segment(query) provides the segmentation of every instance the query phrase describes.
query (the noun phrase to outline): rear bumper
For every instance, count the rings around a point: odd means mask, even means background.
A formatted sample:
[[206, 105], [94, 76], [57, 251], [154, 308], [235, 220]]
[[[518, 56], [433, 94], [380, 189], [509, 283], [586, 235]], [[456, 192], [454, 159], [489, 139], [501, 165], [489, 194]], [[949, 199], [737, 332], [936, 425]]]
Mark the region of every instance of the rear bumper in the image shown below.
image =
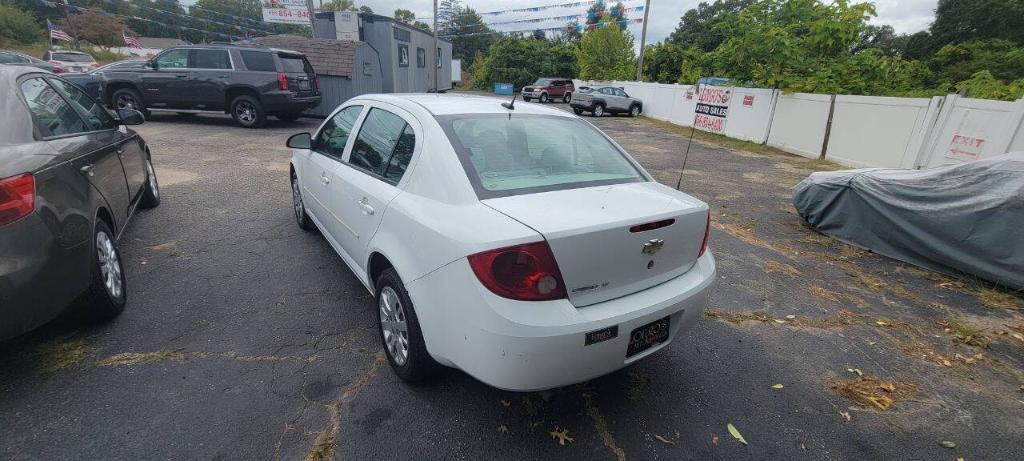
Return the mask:
[[0, 340], [22, 334], [47, 322], [57, 315], [87, 287], [90, 277], [88, 256], [90, 249], [88, 244], [81, 244], [65, 249], [37, 212], [16, 222], [0, 227]]
[[594, 107], [594, 103], [586, 104], [582, 103], [574, 100], [570, 102], [570, 107], [574, 109], [580, 109], [586, 111], [591, 111]]
[[[513, 301], [493, 295], [479, 284], [465, 260], [456, 261], [406, 286], [415, 306], [429, 353], [441, 363], [459, 368], [483, 382], [498, 388], [515, 391], [533, 391], [569, 385], [610, 373], [650, 355], [671, 343], [674, 337], [693, 326], [705, 310], [716, 276], [714, 257], [708, 251], [687, 273], [661, 284], [630, 295], [577, 309], [567, 300], [532, 302]], [[669, 340], [631, 357], [625, 357], [630, 334], [635, 328], [670, 316]], [[616, 338], [585, 346], [586, 333], [612, 327], [619, 327]], [[452, 291], [453, 286], [467, 287]]]
[[300, 97], [294, 93], [286, 91], [276, 91], [263, 94], [262, 99], [265, 111], [269, 113], [282, 112], [290, 113], [293, 112], [301, 112], [318, 106], [321, 102], [321, 97], [319, 93], [314, 96]]

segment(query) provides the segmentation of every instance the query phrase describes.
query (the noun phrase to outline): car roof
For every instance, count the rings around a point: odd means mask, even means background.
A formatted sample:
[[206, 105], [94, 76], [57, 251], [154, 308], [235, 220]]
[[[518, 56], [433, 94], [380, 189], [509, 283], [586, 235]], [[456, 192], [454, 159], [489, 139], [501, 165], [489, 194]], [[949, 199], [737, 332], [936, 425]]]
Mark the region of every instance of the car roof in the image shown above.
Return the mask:
[[52, 53], [74, 54], [86, 55], [88, 55], [87, 53], [79, 51], [69, 50], [61, 50], [57, 49], [59, 50], [48, 50]]
[[14, 81], [24, 74], [37, 73], [52, 74], [44, 69], [42, 69], [35, 67], [19, 65], [0, 65], [0, 85], [13, 84]]
[[511, 98], [506, 97], [500, 98], [480, 95], [435, 93], [397, 93], [395, 94], [374, 94], [362, 95], [353, 99], [360, 100], [371, 100], [385, 102], [404, 107], [411, 105], [419, 106], [433, 115], [478, 114], [527, 114], [572, 117], [572, 113], [536, 104], [531, 104], [518, 100], [511, 112], [500, 104], [510, 102]]

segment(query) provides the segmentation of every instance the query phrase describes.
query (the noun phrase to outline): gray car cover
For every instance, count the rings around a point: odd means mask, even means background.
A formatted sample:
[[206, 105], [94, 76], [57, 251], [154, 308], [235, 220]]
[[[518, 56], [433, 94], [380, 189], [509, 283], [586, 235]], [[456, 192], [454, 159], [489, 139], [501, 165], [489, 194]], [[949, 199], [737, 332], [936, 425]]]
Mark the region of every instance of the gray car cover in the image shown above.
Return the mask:
[[987, 159], [925, 170], [865, 169], [814, 173], [795, 186], [793, 203], [800, 216], [814, 229], [847, 243], [902, 261], [953, 275], [969, 274], [1015, 289], [1024, 289], [1024, 152], [1017, 152]]

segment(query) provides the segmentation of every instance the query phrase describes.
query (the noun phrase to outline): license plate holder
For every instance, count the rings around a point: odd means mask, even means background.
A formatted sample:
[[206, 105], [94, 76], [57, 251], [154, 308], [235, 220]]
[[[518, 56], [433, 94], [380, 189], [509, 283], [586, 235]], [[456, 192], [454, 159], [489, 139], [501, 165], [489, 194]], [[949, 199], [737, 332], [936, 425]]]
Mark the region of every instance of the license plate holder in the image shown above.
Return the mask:
[[308, 80], [300, 80], [299, 83], [299, 88], [302, 90], [308, 90], [311, 88], [310, 83]]
[[626, 357], [628, 358], [640, 353], [668, 340], [669, 334], [670, 317], [667, 316], [655, 321], [633, 329], [630, 334]]

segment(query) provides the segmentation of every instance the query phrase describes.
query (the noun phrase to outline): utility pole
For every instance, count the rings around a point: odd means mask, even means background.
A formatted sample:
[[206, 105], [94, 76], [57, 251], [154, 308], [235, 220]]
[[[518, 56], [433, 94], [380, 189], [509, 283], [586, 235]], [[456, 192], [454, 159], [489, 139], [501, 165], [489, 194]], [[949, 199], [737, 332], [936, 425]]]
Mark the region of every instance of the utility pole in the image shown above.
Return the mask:
[[648, 23], [648, 19], [650, 8], [650, 0], [646, 0], [644, 10], [644, 14], [641, 38], [640, 51], [638, 59], [636, 81], [642, 81], [642, 76], [646, 35]]
[[[311, 38], [316, 38], [315, 25], [315, 14], [312, 0], [307, 0], [307, 9], [309, 17], [311, 30], [310, 33]], [[320, 2], [321, 9], [323, 4], [322, 0]]]
[[437, 26], [438, 4], [438, 0], [433, 0], [433, 21], [434, 51], [436, 58], [435, 66], [433, 70], [434, 80], [434, 91], [437, 92], [439, 88], [438, 83], [438, 68], [442, 67], [442, 55], [438, 50], [438, 31]]

